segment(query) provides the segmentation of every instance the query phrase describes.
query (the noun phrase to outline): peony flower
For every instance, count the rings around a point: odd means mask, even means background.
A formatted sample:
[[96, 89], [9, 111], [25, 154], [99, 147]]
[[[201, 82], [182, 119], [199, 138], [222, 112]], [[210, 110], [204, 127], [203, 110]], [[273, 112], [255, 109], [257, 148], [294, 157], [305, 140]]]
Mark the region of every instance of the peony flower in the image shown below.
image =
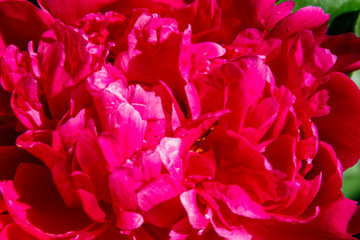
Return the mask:
[[0, 17], [5, 24], [0, 27], [0, 133], [1, 170], [0, 175], [1, 237], [5, 239], [279, 239], [349, 239], [360, 230], [356, 223], [360, 216], [357, 202], [345, 198], [341, 191], [343, 171], [356, 163], [360, 157], [359, 106], [353, 104], [360, 100], [360, 90], [344, 73], [359, 69], [359, 39], [350, 34], [329, 37], [326, 33], [329, 16], [317, 7], [306, 7], [292, 14], [293, 2], [286, 2], [276, 5], [274, 0], [228, 1], [215, 0], [175, 1], [67, 1], [39, 0], [40, 9], [23, 0], [0, 0]]

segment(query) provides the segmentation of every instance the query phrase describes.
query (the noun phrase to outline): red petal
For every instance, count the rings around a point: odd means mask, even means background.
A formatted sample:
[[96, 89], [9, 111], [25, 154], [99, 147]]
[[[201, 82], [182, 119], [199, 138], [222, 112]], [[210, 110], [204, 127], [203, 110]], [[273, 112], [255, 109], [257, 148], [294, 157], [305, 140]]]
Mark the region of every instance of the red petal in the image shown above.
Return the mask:
[[[13, 44], [18, 46], [22, 50], [26, 50], [28, 45], [28, 41], [34, 41], [36, 45], [39, 41], [42, 34], [49, 29], [50, 29], [50, 25], [54, 22], [53, 18], [45, 12], [40, 10], [33, 5], [27, 1], [19, 0], [21, 1], [4, 0], [6, 1], [0, 1], [0, 22], [4, 24], [0, 24], [0, 37], [5, 45]], [[0, 53], [1, 51], [1, 45], [0, 47]]]
[[38, 0], [39, 4], [47, 10], [56, 18], [58, 18], [67, 24], [72, 24], [78, 19], [82, 17], [91, 12], [97, 13], [103, 7], [112, 3], [117, 0], [91, 0], [87, 1], [79, 0]]
[[356, 35], [352, 33], [343, 34], [334, 36], [326, 36], [321, 44], [321, 48], [322, 47], [330, 49], [331, 53], [336, 55], [337, 59], [332, 69], [333, 71], [350, 72], [360, 68], [360, 39], [356, 37]]
[[320, 139], [321, 140], [331, 145], [334, 149], [343, 166], [344, 170], [354, 165], [360, 158], [360, 128], [359, 124], [360, 120], [360, 95], [360, 91], [354, 82], [344, 74], [335, 72], [331, 74], [328, 82], [322, 87], [329, 92], [329, 97], [328, 104], [330, 107], [330, 114], [323, 117], [313, 118], [313, 120], [318, 130]]

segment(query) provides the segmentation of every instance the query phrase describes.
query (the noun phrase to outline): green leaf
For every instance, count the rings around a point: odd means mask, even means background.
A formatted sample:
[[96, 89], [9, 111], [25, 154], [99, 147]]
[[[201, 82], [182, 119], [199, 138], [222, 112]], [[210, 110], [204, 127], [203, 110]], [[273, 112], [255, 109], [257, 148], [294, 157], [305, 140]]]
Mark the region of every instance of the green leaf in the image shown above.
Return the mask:
[[360, 200], [360, 160], [358, 163], [351, 168], [347, 169], [344, 173], [343, 176], [343, 180], [342, 193], [343, 191], [345, 197], [358, 201]]
[[[295, 11], [303, 7], [311, 5], [314, 6], [318, 6], [324, 9], [325, 12], [330, 14], [330, 22], [338, 16], [344, 13], [349, 12], [356, 11], [360, 10], [360, 0], [293, 0], [296, 4], [293, 11]], [[276, 3], [280, 3], [285, 1], [287, 0], [281, 0]]]
[[355, 23], [354, 31], [357, 36], [360, 37], [360, 12], [358, 16], [358, 17]]
[[356, 84], [360, 89], [360, 70], [358, 70], [352, 73], [351, 74], [351, 78]]

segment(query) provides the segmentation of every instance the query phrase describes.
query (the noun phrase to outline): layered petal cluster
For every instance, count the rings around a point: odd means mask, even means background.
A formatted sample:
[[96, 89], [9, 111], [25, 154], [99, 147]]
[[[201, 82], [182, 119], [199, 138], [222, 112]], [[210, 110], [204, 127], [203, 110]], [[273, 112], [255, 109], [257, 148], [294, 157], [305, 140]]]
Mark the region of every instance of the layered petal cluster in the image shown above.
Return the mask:
[[39, 0], [40, 9], [23, 0], [0, 0], [0, 30], [0, 193], [0, 239], [245, 239], [353, 239], [352, 235], [360, 232], [360, 211], [356, 202], [345, 198], [341, 192], [343, 170], [353, 166], [360, 157], [360, 91], [345, 73], [360, 68], [360, 40], [351, 34], [326, 36], [328, 17], [319, 7], [307, 7], [292, 13], [293, 1], [275, 5], [275, 0], [232, 1], [228, 0], [191, 0], [71, 1]]

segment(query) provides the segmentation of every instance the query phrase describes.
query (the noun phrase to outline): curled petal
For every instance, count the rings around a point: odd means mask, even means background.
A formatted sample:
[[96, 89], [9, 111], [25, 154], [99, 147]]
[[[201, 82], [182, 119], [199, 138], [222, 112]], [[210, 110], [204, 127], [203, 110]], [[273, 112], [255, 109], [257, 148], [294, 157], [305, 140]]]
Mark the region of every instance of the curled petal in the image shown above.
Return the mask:
[[360, 101], [360, 93], [358, 88], [353, 81], [344, 74], [340, 73], [332, 73], [328, 82], [322, 87], [329, 92], [329, 97], [328, 104], [330, 108], [330, 114], [317, 118], [312, 118], [317, 127], [319, 134], [319, 138], [325, 142], [330, 144], [334, 149], [343, 166], [344, 170], [350, 167], [356, 163], [360, 157], [360, 149], [359, 145], [360, 141], [359, 137], [360, 135], [358, 124], [360, 120], [360, 109], [359, 104], [353, 104]]

